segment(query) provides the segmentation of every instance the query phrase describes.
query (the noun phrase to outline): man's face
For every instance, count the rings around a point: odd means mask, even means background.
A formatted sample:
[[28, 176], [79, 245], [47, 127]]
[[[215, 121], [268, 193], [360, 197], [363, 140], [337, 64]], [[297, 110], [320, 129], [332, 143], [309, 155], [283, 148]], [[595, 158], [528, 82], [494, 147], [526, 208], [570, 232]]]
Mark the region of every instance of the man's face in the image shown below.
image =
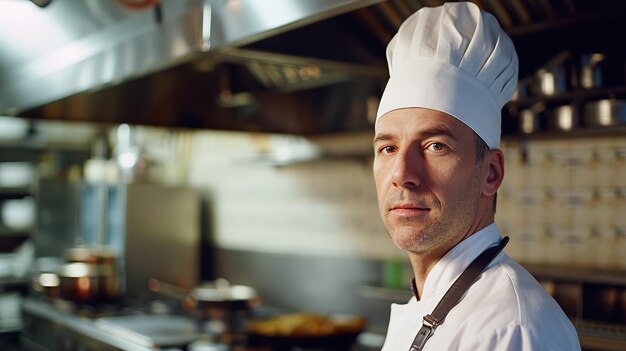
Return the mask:
[[443, 112], [421, 108], [405, 108], [389, 112], [377, 123], [374, 144], [375, 156], [373, 169], [377, 192], [379, 208], [383, 221], [393, 241], [399, 248], [417, 253], [440, 252], [444, 253], [474, 231], [480, 222], [479, 204], [482, 194], [482, 184], [487, 175], [488, 166], [477, 165], [473, 131], [463, 123]]

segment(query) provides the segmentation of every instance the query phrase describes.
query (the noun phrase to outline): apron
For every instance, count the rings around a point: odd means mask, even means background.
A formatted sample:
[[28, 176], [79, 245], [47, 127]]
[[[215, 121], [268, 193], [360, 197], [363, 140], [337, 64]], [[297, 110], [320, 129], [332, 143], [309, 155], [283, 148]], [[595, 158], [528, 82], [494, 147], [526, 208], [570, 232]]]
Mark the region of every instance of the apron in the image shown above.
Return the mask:
[[509, 237], [504, 237], [498, 245], [488, 248], [479, 255], [465, 270], [456, 280], [448, 290], [431, 313], [423, 317], [423, 324], [416, 336], [409, 350], [410, 351], [422, 351], [427, 341], [434, 333], [437, 327], [443, 323], [448, 313], [460, 300], [465, 293], [489, 264], [503, 249], [509, 241]]

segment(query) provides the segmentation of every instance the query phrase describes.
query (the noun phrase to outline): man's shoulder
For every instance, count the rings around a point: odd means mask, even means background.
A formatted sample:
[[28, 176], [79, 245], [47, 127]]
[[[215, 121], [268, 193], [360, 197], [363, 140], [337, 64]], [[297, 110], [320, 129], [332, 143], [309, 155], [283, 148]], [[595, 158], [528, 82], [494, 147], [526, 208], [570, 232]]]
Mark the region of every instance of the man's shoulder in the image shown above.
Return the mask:
[[472, 305], [476, 307], [471, 313], [473, 321], [481, 320], [485, 329], [517, 328], [546, 341], [555, 338], [569, 336], [576, 338], [575, 328], [556, 301], [551, 297], [543, 286], [523, 267], [509, 258], [506, 257], [485, 272], [476, 283], [475, 290], [471, 289], [466, 296], [468, 305]]
[[543, 316], [547, 311], [561, 317], [566, 317], [554, 299], [550, 296], [546, 290], [528, 271], [519, 264], [508, 257], [504, 256], [481, 275], [475, 284], [476, 294], [475, 298], [482, 300], [485, 304], [499, 306], [500, 309], [508, 310], [512, 313], [518, 314], [519, 321], [522, 325], [526, 318], [530, 318], [534, 314], [539, 314]]
[[563, 350], [574, 349], [578, 339], [574, 326], [556, 302], [530, 273], [517, 263], [505, 256], [485, 271], [470, 289], [459, 305], [452, 310], [448, 327], [460, 334], [462, 340], [484, 343], [495, 342], [507, 344], [533, 345], [542, 350]]

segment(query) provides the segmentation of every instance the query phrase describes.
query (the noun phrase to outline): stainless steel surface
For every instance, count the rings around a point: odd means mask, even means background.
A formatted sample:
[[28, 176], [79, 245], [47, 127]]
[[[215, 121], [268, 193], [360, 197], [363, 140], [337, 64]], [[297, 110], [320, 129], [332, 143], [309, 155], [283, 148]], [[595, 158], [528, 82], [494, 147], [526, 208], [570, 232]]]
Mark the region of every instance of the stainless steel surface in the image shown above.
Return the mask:
[[198, 195], [190, 188], [171, 188], [145, 184], [128, 185], [126, 196], [125, 244], [126, 288], [127, 295], [140, 298], [150, 296], [147, 285], [150, 277], [172, 282], [182, 287], [192, 287], [198, 284], [200, 277], [200, 205]]
[[218, 50], [214, 55], [217, 59], [244, 65], [264, 87], [275, 90], [288, 91], [314, 88], [349, 80], [355, 77], [378, 79], [387, 78], [387, 72], [383, 66], [371, 66], [363, 64], [349, 63], [320, 59], [314, 59], [289, 55], [266, 52], [256, 50], [229, 47]]
[[184, 345], [198, 339], [201, 335], [198, 331], [198, 326], [196, 322], [187, 317], [172, 315], [132, 315], [128, 316], [121, 316], [105, 317], [97, 319], [94, 324], [99, 329], [111, 335], [130, 342], [147, 347], [154, 348]]
[[[372, 127], [364, 118], [364, 102], [370, 96], [379, 96], [386, 78], [385, 47], [403, 20], [422, 6], [432, 6], [444, 2], [397, 0], [282, 0], [269, 2], [260, 0], [162, 0], [159, 5], [138, 11], [119, 6], [120, 1], [57, 0], [42, 9], [27, 1], [9, 0], [0, 2], [0, 114], [35, 118], [157, 125], [161, 126], [247, 130], [302, 134], [360, 130]], [[614, 47], [611, 37], [612, 26], [621, 26], [620, 15], [626, 13], [626, 5], [621, 2], [570, 0], [556, 0], [548, 9], [529, 0], [507, 2], [475, 0], [480, 7], [494, 13], [519, 46], [522, 77], [528, 75], [560, 50], [584, 41]], [[218, 78], [224, 70], [233, 71], [229, 98], [223, 99]], [[550, 29], [573, 29], [574, 35]], [[578, 41], [575, 33], [586, 33]], [[573, 28], [585, 24], [588, 29]]]
[[[194, 18], [197, 14], [192, 11], [198, 1], [163, 1], [164, 18], [161, 23], [156, 22], [153, 11], [126, 11], [114, 1], [87, 1], [81, 2], [58, 0], [45, 9], [39, 9], [26, 2], [11, 1], [2, 3], [0, 21], [3, 25], [0, 31], [0, 46], [3, 52], [0, 68], [0, 111], [16, 112], [62, 98], [79, 92], [128, 79], [173, 64], [195, 50], [194, 27], [198, 25]], [[31, 24], [28, 31], [14, 21]]]
[[55, 179], [40, 179], [38, 184], [36, 225], [37, 234], [34, 238], [35, 246], [35, 255], [38, 257], [53, 257], [60, 258], [64, 257], [67, 248], [75, 246], [75, 239], [79, 232], [78, 225], [74, 224], [78, 221], [78, 211], [81, 207], [79, 201], [78, 190], [73, 184]]
[[[27, 2], [7, 1], [0, 3], [0, 113], [17, 114], [25, 110], [87, 90], [99, 89], [106, 85], [112, 85], [186, 62], [207, 52], [226, 46], [238, 46], [332, 16], [376, 3], [381, 0], [323, 0], [303, 1], [279, 0], [270, 2], [259, 0], [228, 1], [224, 0], [163, 0], [156, 8], [140, 11], [126, 9], [115, 1], [87, 1], [57, 0], [45, 9], [40, 9]], [[32, 27], [25, 33], [24, 23]]]
[[238, 1], [218, 0], [208, 1], [213, 21], [211, 26], [210, 49], [218, 48], [225, 45], [234, 46], [240, 46], [262, 39], [343, 13], [371, 5], [379, 2], [382, 0], [311, 0], [307, 1], [275, 0], [270, 2], [263, 0], [242, 0]]
[[[149, 278], [157, 278], [190, 288], [198, 284], [200, 277], [200, 204], [198, 194], [188, 187], [165, 187], [158, 184], [135, 184], [108, 186], [109, 199], [105, 217], [107, 221], [106, 244], [118, 259], [116, 265], [119, 278], [120, 292], [126, 297], [139, 299], [151, 296], [147, 286]], [[97, 194], [98, 187], [84, 183], [71, 184], [57, 181], [42, 180], [39, 185], [38, 221], [36, 243], [36, 256], [64, 257], [67, 249], [75, 246], [77, 237], [84, 246], [97, 247], [101, 245], [99, 241], [99, 222], [101, 207]], [[74, 224], [76, 219], [81, 224], [74, 230]]]
[[82, 345], [90, 345], [92, 351], [108, 350], [143, 351], [151, 351], [155, 349], [125, 339], [114, 337], [109, 333], [102, 330], [97, 327], [94, 320], [77, 316], [71, 313], [53, 308], [47, 303], [31, 299], [26, 299], [22, 306], [24, 318], [24, 329], [22, 333], [22, 346], [27, 350], [37, 351], [50, 350], [70, 350], [75, 349]]

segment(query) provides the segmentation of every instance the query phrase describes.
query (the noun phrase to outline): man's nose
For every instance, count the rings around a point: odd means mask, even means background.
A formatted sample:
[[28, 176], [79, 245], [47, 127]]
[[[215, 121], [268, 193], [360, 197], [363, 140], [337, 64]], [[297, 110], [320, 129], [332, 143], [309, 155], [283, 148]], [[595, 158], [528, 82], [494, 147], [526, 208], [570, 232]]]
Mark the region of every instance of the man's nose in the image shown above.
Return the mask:
[[419, 187], [422, 182], [423, 162], [423, 158], [420, 153], [419, 153], [414, 150], [408, 150], [403, 152], [399, 152], [396, 158], [392, 175], [392, 179], [394, 186], [401, 187]]

